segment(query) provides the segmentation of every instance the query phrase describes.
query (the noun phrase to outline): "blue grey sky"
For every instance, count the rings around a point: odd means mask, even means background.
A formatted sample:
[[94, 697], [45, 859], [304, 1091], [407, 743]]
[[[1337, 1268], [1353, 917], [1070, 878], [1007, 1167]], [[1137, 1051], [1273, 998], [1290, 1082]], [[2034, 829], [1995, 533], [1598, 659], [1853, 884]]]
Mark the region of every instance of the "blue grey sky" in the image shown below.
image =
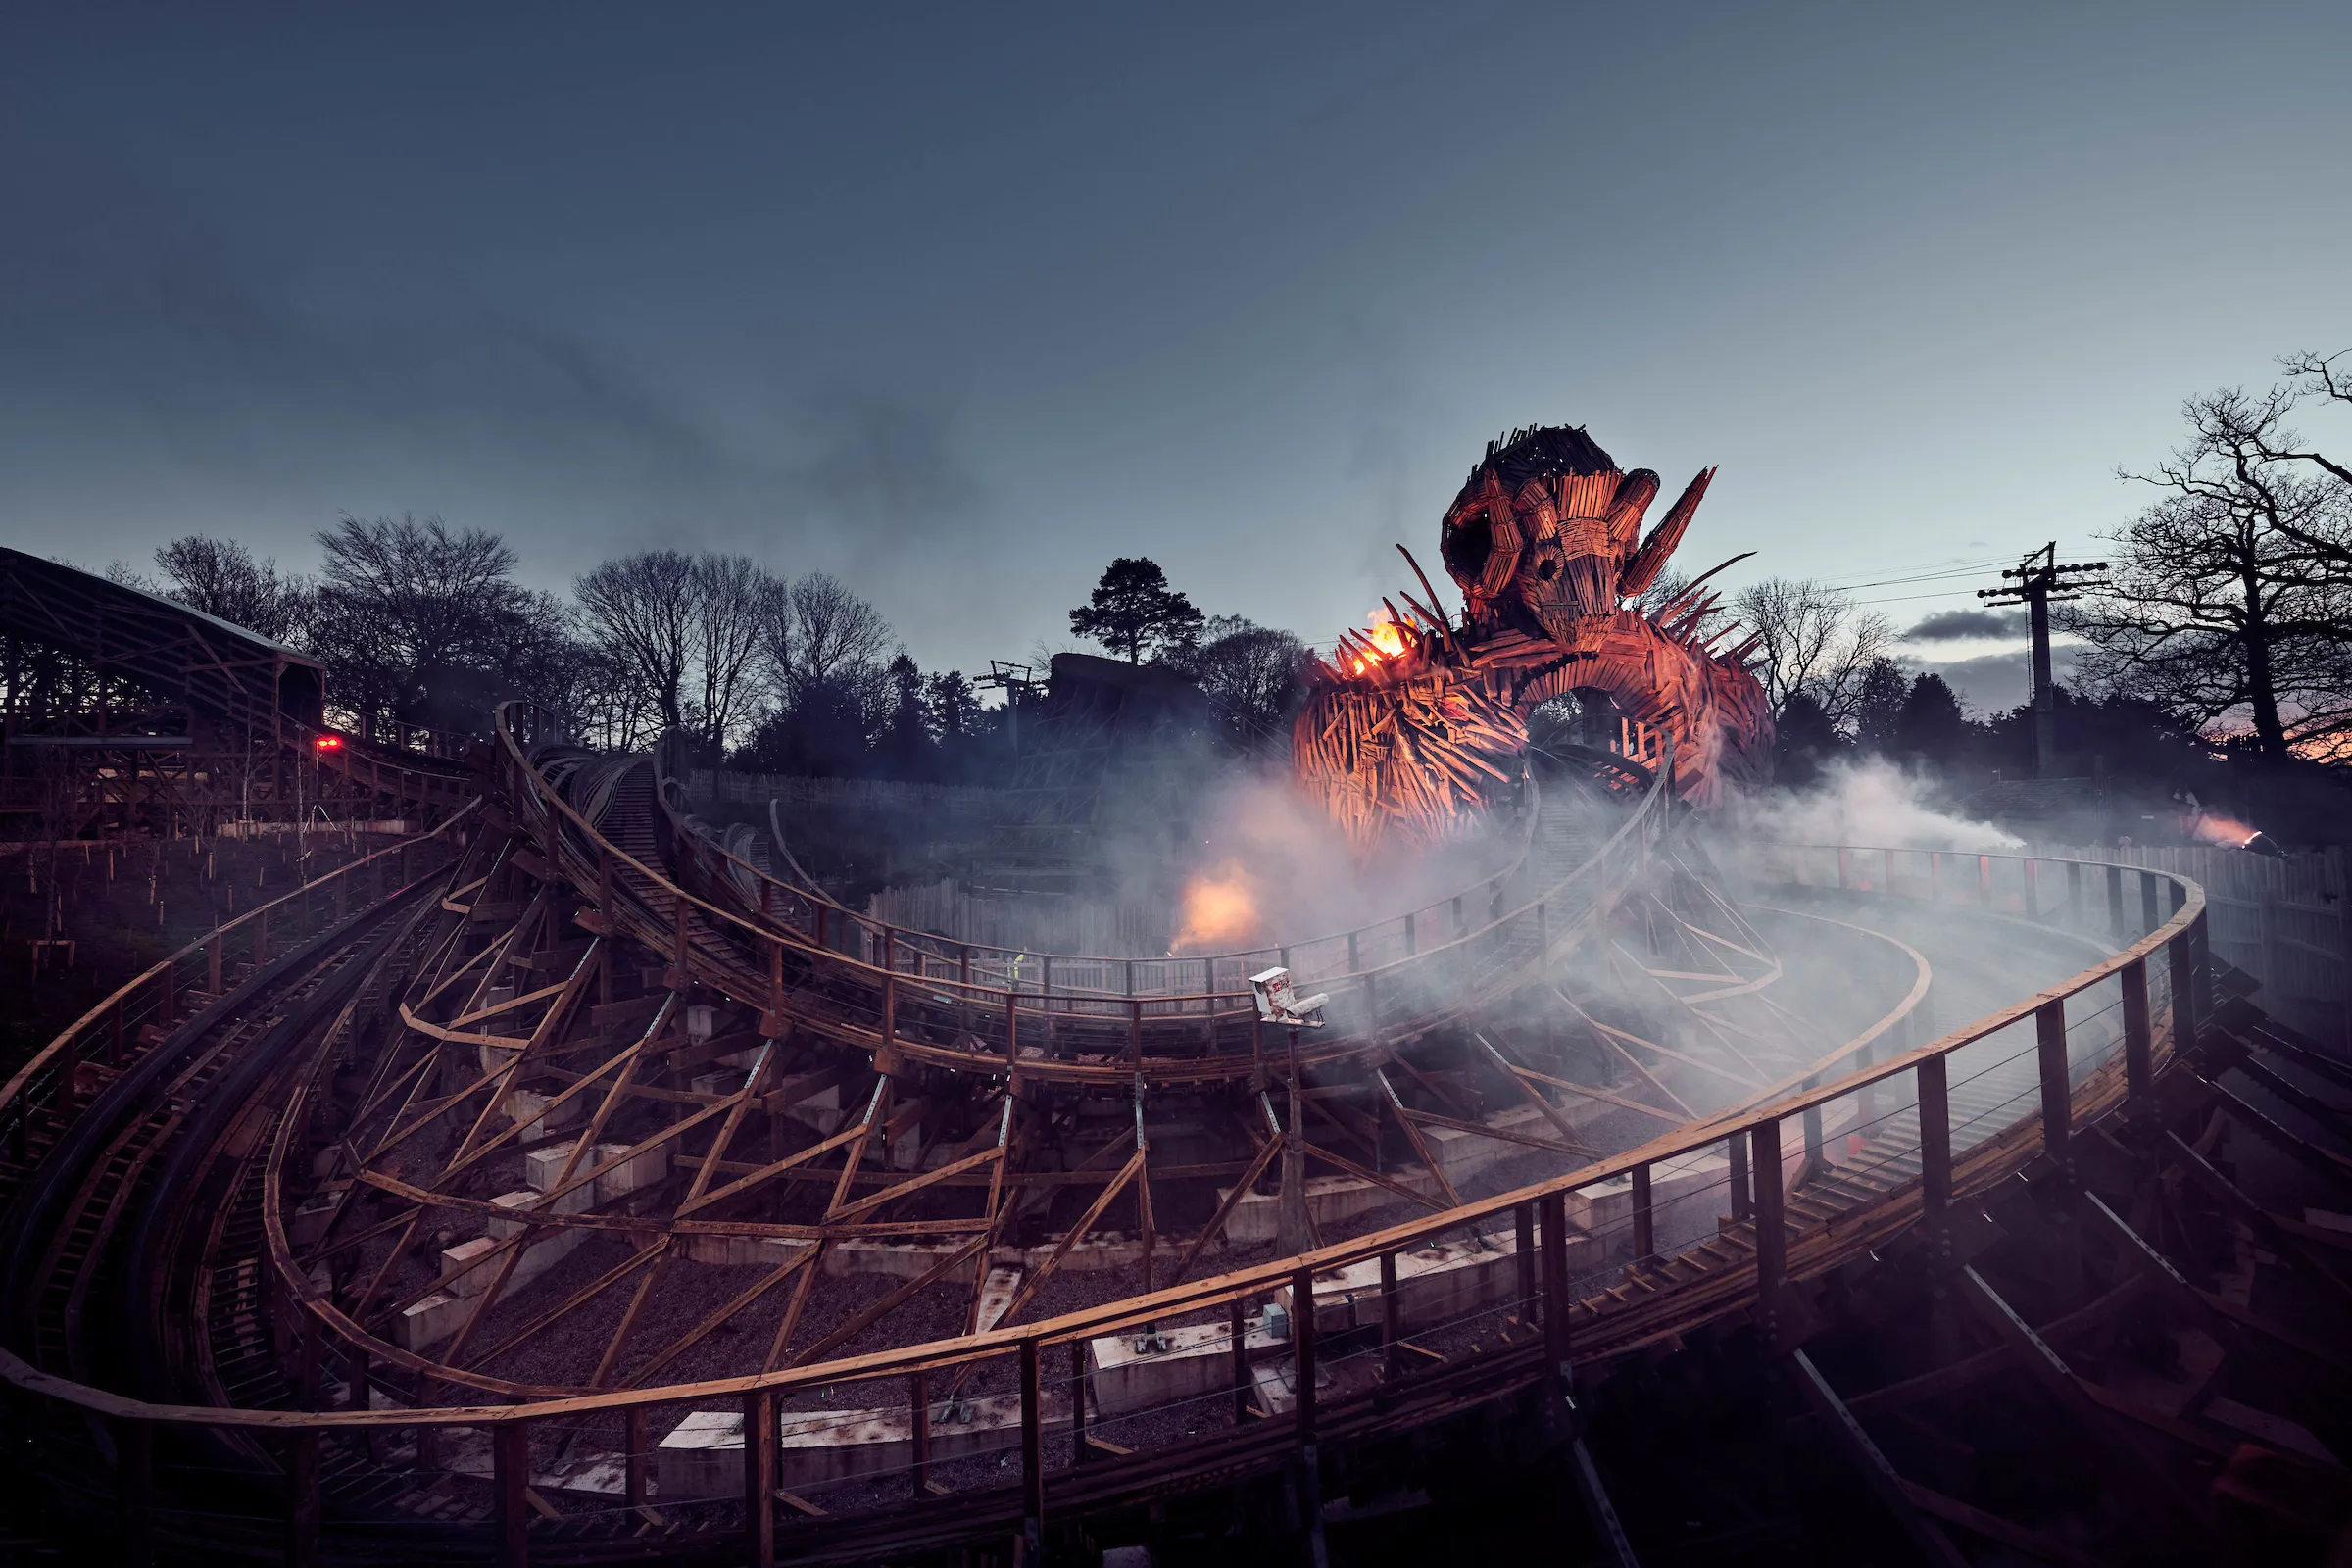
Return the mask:
[[[1723, 468], [1683, 553], [1691, 570], [1754, 548], [1741, 571], [1872, 581], [2017, 554], [2051, 537], [2075, 560], [2140, 503], [2113, 472], [2160, 456], [2189, 393], [2269, 379], [2280, 352], [2352, 346], [2352, 6], [895, 7], [630, 6], [45, 7], [19, 2], [0, 13], [0, 537], [88, 563], [133, 562], [181, 531], [226, 532], [300, 568], [337, 512], [434, 514], [507, 534], [532, 582], [556, 588], [605, 555], [662, 543], [747, 551], [779, 570], [833, 569], [881, 605], [923, 664], [975, 666], [1052, 640], [1111, 555], [1151, 554], [1199, 604], [1328, 639], [1404, 578], [1395, 539], [1433, 562], [1436, 518], [1489, 437], [1522, 422], [1581, 422], [1628, 467]], [[1968, 603], [1973, 577], [1861, 588], [1901, 620]]]

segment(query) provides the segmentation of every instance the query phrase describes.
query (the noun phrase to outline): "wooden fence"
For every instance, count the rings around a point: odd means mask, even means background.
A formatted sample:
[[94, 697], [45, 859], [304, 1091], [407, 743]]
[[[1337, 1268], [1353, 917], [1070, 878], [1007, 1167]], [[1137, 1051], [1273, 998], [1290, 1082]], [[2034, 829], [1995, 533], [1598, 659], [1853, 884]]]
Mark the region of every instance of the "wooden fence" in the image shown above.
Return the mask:
[[1009, 792], [983, 787], [913, 783], [893, 780], [808, 777], [801, 775], [694, 770], [682, 781], [691, 802], [731, 802], [763, 805], [771, 799], [781, 802], [788, 811], [820, 808], [882, 811], [932, 816], [942, 813], [995, 822], [1006, 813]]
[[2346, 854], [2339, 848], [2277, 858], [2211, 846], [2133, 846], [2082, 848], [2035, 847], [2044, 856], [2140, 866], [2185, 876], [2206, 889], [2212, 949], [2220, 956], [2261, 982], [2264, 1006], [2306, 1032], [2352, 1046], [2352, 898], [2348, 898]]

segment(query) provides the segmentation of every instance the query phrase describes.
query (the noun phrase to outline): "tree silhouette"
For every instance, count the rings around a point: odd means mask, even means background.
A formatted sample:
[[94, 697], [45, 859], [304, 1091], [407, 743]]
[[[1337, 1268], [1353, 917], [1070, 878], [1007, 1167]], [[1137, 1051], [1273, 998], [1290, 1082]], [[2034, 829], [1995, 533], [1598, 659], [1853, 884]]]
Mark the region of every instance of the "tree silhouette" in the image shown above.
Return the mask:
[[1087, 606], [1070, 611], [1071, 632], [1097, 642], [1140, 664], [1147, 652], [1154, 654], [1189, 645], [1198, 634], [1204, 618], [1184, 594], [1170, 590], [1162, 567], [1148, 558], [1116, 558], [1102, 575]]

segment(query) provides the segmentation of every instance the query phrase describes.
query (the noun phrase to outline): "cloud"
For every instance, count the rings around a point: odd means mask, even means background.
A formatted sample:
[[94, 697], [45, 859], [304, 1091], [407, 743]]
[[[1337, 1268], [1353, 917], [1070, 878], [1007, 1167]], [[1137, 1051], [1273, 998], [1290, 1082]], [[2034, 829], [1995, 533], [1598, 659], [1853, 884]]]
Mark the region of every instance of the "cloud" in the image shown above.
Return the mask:
[[2027, 612], [2020, 611], [2007, 612], [1978, 610], [1958, 610], [1931, 613], [1902, 634], [1903, 641], [1923, 642], [1976, 639], [2010, 639], [2027, 635], [2030, 629]]
[[877, 396], [837, 404], [816, 415], [822, 445], [801, 472], [812, 503], [858, 533], [869, 548], [921, 542], [960, 533], [983, 505], [985, 489], [954, 444], [951, 415], [945, 409]]
[[[2005, 712], [2028, 702], [2030, 694], [2029, 656], [2024, 649], [2012, 652], [1986, 655], [1950, 662], [1918, 662], [1913, 666], [1917, 671], [1938, 673], [1960, 697], [1965, 707], [1981, 714]], [[2078, 649], [2060, 643], [2052, 648], [2053, 676], [2061, 685], [2071, 681]]]

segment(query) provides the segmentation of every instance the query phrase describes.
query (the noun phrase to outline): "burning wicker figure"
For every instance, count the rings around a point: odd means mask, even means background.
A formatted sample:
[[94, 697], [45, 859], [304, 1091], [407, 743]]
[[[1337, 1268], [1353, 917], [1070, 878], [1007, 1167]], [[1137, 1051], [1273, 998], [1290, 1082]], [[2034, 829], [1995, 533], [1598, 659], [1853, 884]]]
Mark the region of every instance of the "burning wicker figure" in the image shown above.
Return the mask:
[[1700, 808], [1768, 782], [1774, 727], [1768, 702], [1747, 664], [1755, 637], [1717, 653], [1735, 628], [1700, 631], [1720, 601], [1702, 587], [1720, 565], [1665, 604], [1642, 609], [1632, 604], [1655, 583], [1690, 523], [1714, 472], [1702, 470], [1644, 540], [1640, 525], [1660, 485], [1653, 470], [1623, 471], [1581, 428], [1537, 427], [1492, 444], [1446, 514], [1441, 555], [1467, 601], [1460, 626], [1449, 622], [1414, 563], [1427, 603], [1406, 593], [1369, 632], [1351, 634], [1312, 671], [1313, 692], [1295, 728], [1295, 771], [1355, 842], [1365, 847], [1389, 833], [1419, 840], [1446, 835], [1498, 782], [1510, 781], [1527, 741], [1525, 716], [1545, 700], [1570, 692], [1604, 693], [1622, 714], [1671, 739], [1677, 794]]

